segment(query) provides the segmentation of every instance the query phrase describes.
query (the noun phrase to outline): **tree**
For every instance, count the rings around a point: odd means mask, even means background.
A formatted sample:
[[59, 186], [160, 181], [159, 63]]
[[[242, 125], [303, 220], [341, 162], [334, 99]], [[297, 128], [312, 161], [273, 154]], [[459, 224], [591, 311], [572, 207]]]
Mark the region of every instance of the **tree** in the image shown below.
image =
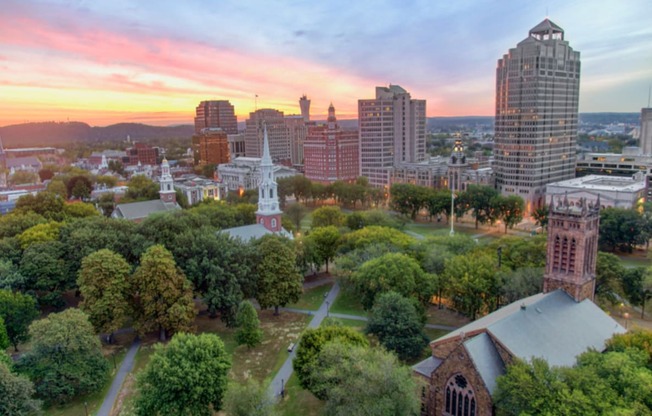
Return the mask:
[[314, 229], [320, 227], [332, 226], [339, 227], [344, 224], [345, 216], [341, 211], [339, 207], [335, 206], [324, 206], [317, 209], [313, 212], [312, 219], [312, 228]]
[[227, 388], [227, 375], [232, 363], [221, 340], [217, 335], [205, 333], [198, 335], [178, 333], [172, 339], [167, 346], [157, 344], [149, 362], [137, 380], [139, 392], [135, 405], [136, 415], [184, 415], [209, 416], [221, 409], [223, 396]]
[[45, 223], [49, 221], [41, 215], [31, 211], [27, 211], [20, 213], [14, 210], [9, 214], [0, 216], [0, 239], [17, 236], [26, 230], [38, 224]]
[[7, 331], [4, 321], [4, 320], [1, 315], [0, 318], [0, 354], [4, 354], [4, 351], [9, 347], [10, 343], [10, 342]]
[[631, 253], [635, 245], [644, 244], [648, 235], [645, 232], [647, 225], [640, 213], [633, 209], [613, 208], [607, 208], [600, 211], [599, 242], [600, 250], [612, 252], [619, 250], [623, 250]]
[[620, 281], [623, 291], [627, 300], [634, 306], [641, 306], [641, 319], [644, 319], [645, 308], [645, 304], [650, 297], [652, 297], [652, 292], [644, 290], [644, 284], [646, 276], [646, 268], [642, 267], [637, 267], [633, 268], [628, 268], [624, 270], [624, 274], [621, 276]]
[[501, 293], [507, 303], [510, 303], [541, 292], [543, 288], [543, 282], [544, 268], [539, 268], [526, 267], [504, 273], [501, 279], [502, 282]]
[[609, 301], [613, 304], [617, 303], [620, 296], [618, 295], [621, 291], [620, 286], [621, 277], [625, 274], [625, 269], [620, 259], [615, 255], [610, 253], [598, 252], [596, 263], [596, 282], [595, 293], [599, 296]]
[[47, 180], [51, 180], [54, 176], [54, 172], [50, 169], [45, 168], [40, 170], [39, 169], [38, 175], [42, 183], [43, 182]]
[[313, 230], [305, 239], [308, 240], [308, 244], [313, 244], [315, 249], [316, 259], [319, 263], [319, 265], [324, 264], [326, 265], [326, 272], [328, 272], [328, 266], [330, 261], [332, 261], [336, 254], [341, 240], [339, 230], [334, 226], [328, 226], [324, 227], [320, 227]]
[[[336, 326], [320, 326], [320, 327], [306, 329], [301, 336], [293, 364], [293, 368], [302, 387], [316, 394], [312, 388], [312, 384], [309, 378], [310, 374], [310, 368], [316, 361], [318, 356], [326, 344], [335, 341], [342, 343], [348, 346], [358, 346], [367, 347], [369, 344], [366, 338], [361, 334], [350, 327]], [[325, 396], [317, 396], [323, 399]]]
[[58, 238], [62, 223], [56, 222], [50, 222], [38, 224], [26, 230], [17, 237], [23, 250], [35, 243], [39, 243], [57, 240]]
[[229, 386], [224, 399], [224, 409], [229, 416], [275, 416], [274, 403], [270, 397], [267, 388], [259, 383], [254, 378], [250, 378], [243, 384], [232, 383]]
[[340, 251], [344, 253], [370, 245], [374, 245], [385, 244], [393, 246], [401, 250], [405, 250], [416, 242], [414, 238], [396, 229], [382, 226], [367, 226], [359, 230], [343, 235]]
[[240, 305], [236, 318], [236, 324], [239, 328], [236, 332], [236, 342], [240, 345], [246, 345], [250, 348], [260, 344], [263, 336], [263, 332], [260, 328], [260, 322], [256, 311], [253, 305], [248, 301], [243, 301]]
[[478, 313], [484, 309], [490, 311], [498, 308], [501, 288], [500, 275], [496, 269], [496, 260], [485, 253], [471, 253], [454, 257], [446, 261], [445, 272], [445, 277], [449, 283], [447, 294], [457, 309], [473, 319], [475, 319]]
[[532, 214], [532, 215], [535, 220], [537, 225], [542, 227], [547, 230], [549, 211], [549, 206], [545, 204], [540, 207], [535, 209]]
[[288, 217], [292, 222], [295, 226], [295, 229], [300, 232], [301, 230], [301, 223], [302, 219], [306, 216], [306, 210], [304, 206], [299, 203], [294, 203], [287, 206], [284, 211], [284, 215]]
[[616, 334], [609, 340], [607, 342], [606, 346], [608, 351], [624, 352], [632, 348], [638, 349], [647, 355], [647, 366], [652, 370], [652, 331], [639, 328], [631, 329], [627, 332], [622, 334]]
[[63, 180], [59, 179], [54, 179], [48, 183], [46, 188], [47, 192], [53, 193], [64, 200], [68, 200], [68, 193], [67, 188]]
[[18, 345], [28, 340], [28, 328], [31, 323], [39, 314], [34, 298], [19, 292], [12, 292], [8, 290], [0, 290], [0, 316], [3, 320], [8, 336], [9, 340], [14, 347], [15, 351], [18, 351]]
[[27, 171], [20, 171], [20, 170], [10, 175], [8, 181], [7, 181], [9, 185], [15, 185], [34, 184], [38, 183], [39, 177], [36, 173]]
[[18, 372], [27, 375], [35, 385], [37, 396], [47, 404], [67, 402], [79, 395], [98, 391], [108, 379], [109, 366], [107, 360], [103, 357], [99, 340], [95, 334], [86, 314], [77, 309], [72, 308], [59, 313], [52, 313], [46, 318], [33, 322], [29, 330], [33, 349], [24, 355], [17, 365]]
[[385, 292], [394, 291], [404, 296], [415, 298], [425, 304], [435, 292], [435, 284], [433, 276], [425, 273], [416, 260], [403, 253], [388, 253], [380, 257], [367, 261], [355, 272], [351, 276], [351, 280], [363, 306], [367, 311], [372, 308], [377, 296]]
[[105, 193], [101, 195], [98, 199], [97, 204], [100, 209], [105, 217], [111, 217], [112, 214], [115, 208], [115, 194], [111, 192], [109, 193]]
[[41, 402], [32, 398], [34, 394], [34, 384], [25, 377], [19, 375], [13, 374], [8, 366], [0, 362], [0, 414], [7, 416], [28, 416], [40, 414]]
[[495, 207], [494, 209], [498, 212], [497, 216], [504, 221], [504, 232], [507, 233], [507, 228], [511, 229], [523, 220], [524, 202], [522, 198], [518, 195], [502, 196], [500, 195], [495, 197], [492, 203]]
[[141, 200], [151, 200], [159, 198], [159, 186], [154, 181], [143, 175], [133, 175], [128, 184], [128, 189], [125, 195], [125, 199], [136, 201]]
[[62, 297], [64, 291], [71, 289], [75, 286], [75, 276], [70, 274], [66, 263], [64, 259], [64, 245], [58, 241], [46, 241], [44, 242], [31, 244], [23, 253], [20, 264], [20, 274], [26, 278], [26, 288], [36, 294], [38, 300], [41, 305], [49, 305], [57, 308], [64, 305]]
[[129, 315], [131, 290], [129, 282], [131, 267], [122, 256], [107, 249], [101, 249], [89, 255], [82, 260], [82, 264], [77, 281], [83, 299], [79, 307], [89, 315], [89, 320], [98, 332], [111, 334], [121, 327], [126, 321]]
[[379, 296], [374, 304], [365, 332], [376, 336], [381, 344], [388, 350], [396, 353], [401, 360], [406, 360], [416, 358], [421, 354], [428, 341], [423, 329], [425, 323], [419, 314], [413, 302], [395, 292], [387, 292]]
[[73, 177], [69, 179], [66, 185], [69, 198], [84, 200], [89, 200], [93, 187], [91, 180], [86, 176], [82, 175], [78, 175]]
[[417, 391], [417, 384], [410, 368], [400, 364], [394, 355], [383, 350], [343, 344], [337, 341], [326, 344], [315, 361], [309, 367], [308, 377], [315, 394], [326, 399], [325, 414], [337, 416], [354, 415], [386, 415], [409, 416], [417, 414], [420, 404]]
[[193, 300], [191, 286], [182, 272], [178, 269], [170, 252], [160, 245], [155, 245], [146, 250], [141, 259], [140, 265], [136, 270], [132, 278], [134, 290], [137, 300], [135, 307], [135, 324], [139, 332], [143, 333], [154, 330], [158, 330], [160, 340], [165, 342], [168, 331], [182, 332], [190, 329], [196, 313]]
[[275, 307], [275, 315], [278, 315], [279, 306], [283, 306], [298, 300], [303, 291], [303, 278], [297, 269], [296, 252], [281, 238], [274, 235], [268, 235], [258, 240], [257, 247], [260, 254], [260, 260], [257, 265], [258, 280], [256, 298], [262, 309]]
[[16, 206], [13, 213], [18, 214], [32, 212], [40, 215], [48, 220], [57, 221], [61, 221], [65, 219], [64, 204], [64, 199], [57, 195], [47, 191], [43, 191], [34, 196], [30, 194], [21, 196], [16, 203]]
[[404, 215], [408, 216], [414, 220], [419, 210], [427, 205], [427, 203], [429, 196], [429, 190], [426, 188], [421, 186], [409, 184], [402, 184], [398, 183], [392, 185], [390, 189], [391, 199], [391, 208]]
[[97, 210], [93, 205], [89, 203], [79, 202], [74, 202], [72, 203], [67, 203], [64, 207], [64, 212], [68, 218], [81, 218], [93, 216], [99, 216], [100, 214]]
[[466, 191], [461, 196], [461, 201], [465, 201], [473, 213], [475, 220], [475, 228], [477, 229], [479, 224], [483, 224], [488, 223], [493, 224], [498, 217], [498, 211], [492, 201], [496, 197], [500, 194], [492, 187], [480, 185], [469, 185]]
[[119, 175], [123, 175], [124, 173], [124, 168], [123, 163], [117, 160], [109, 160], [108, 163], [108, 168], [113, 172]]

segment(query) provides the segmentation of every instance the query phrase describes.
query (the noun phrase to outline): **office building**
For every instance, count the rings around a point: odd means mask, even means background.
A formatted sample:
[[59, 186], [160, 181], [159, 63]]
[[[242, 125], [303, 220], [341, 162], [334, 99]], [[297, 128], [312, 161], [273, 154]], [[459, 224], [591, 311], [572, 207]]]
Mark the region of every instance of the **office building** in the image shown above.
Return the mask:
[[296, 168], [302, 169], [304, 162], [304, 144], [308, 131], [308, 127], [302, 116], [298, 115], [291, 115], [283, 117], [285, 121], [289, 138], [290, 148], [290, 157], [291, 165]]
[[525, 200], [527, 213], [545, 204], [545, 184], [573, 178], [575, 174], [580, 68], [580, 53], [573, 50], [565, 39], [563, 28], [546, 19], [529, 31], [528, 37], [498, 60], [496, 75], [495, 156], [496, 187], [503, 195], [519, 195]]
[[235, 115], [234, 108], [228, 100], [212, 100], [210, 101], [203, 101], [196, 107], [195, 128], [195, 132], [199, 133], [206, 128], [220, 128], [228, 134], [238, 134], [237, 119]]
[[425, 100], [412, 99], [409, 93], [398, 85], [389, 85], [389, 87], [376, 87], [376, 95], [374, 99], [361, 99], [358, 103], [358, 110], [360, 149], [360, 175], [368, 178], [370, 184], [378, 187], [389, 186], [393, 168], [402, 164], [418, 163], [426, 160], [425, 142], [426, 126], [426, 104]]
[[330, 104], [328, 111], [328, 117], [326, 125], [310, 126], [304, 145], [305, 162], [304, 166], [305, 176], [312, 181], [328, 184], [338, 180], [352, 182], [359, 176], [359, 152], [358, 131], [343, 130], [337, 122], [334, 105]]
[[307, 98], [305, 94], [300, 97], [299, 103], [300, 105], [301, 115], [303, 118], [305, 123], [311, 122], [310, 121], [310, 108], [311, 100]]
[[640, 140], [639, 143], [643, 154], [648, 155], [652, 155], [652, 108], [642, 108], [641, 111]]
[[245, 147], [246, 157], [258, 158], [262, 158], [263, 150], [263, 136], [264, 126], [266, 126], [268, 136], [270, 151], [270, 156], [274, 163], [290, 165], [291, 163], [290, 135], [286, 124], [283, 112], [273, 109], [260, 109], [251, 113], [249, 118], [246, 122], [245, 137]]
[[220, 164], [230, 162], [230, 152], [228, 140], [226, 132], [220, 128], [205, 128], [199, 133], [195, 134], [192, 138], [192, 145], [194, 160], [194, 164], [198, 166], [203, 166], [209, 164]]

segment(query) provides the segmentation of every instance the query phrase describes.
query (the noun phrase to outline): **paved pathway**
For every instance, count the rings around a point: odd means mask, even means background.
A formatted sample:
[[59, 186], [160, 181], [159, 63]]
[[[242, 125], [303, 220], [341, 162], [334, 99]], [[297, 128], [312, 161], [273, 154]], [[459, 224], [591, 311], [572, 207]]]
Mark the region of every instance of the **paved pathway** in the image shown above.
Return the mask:
[[105, 397], [103, 402], [99, 410], [96, 415], [99, 416], [109, 416], [125, 378], [133, 368], [134, 360], [135, 355], [140, 345], [140, 341], [137, 337], [130, 347], [112, 383], [109, 391]]
[[[274, 398], [278, 398], [280, 394], [293, 372], [292, 362], [296, 355], [297, 348], [296, 344], [294, 349], [290, 354], [270, 384], [268, 392]], [[314, 317], [308, 325], [308, 328], [315, 328], [319, 326], [326, 317], [328, 308], [333, 304], [340, 290], [339, 283], [337, 281], [328, 293], [319, 309], [316, 311], [303, 311], [300, 313], [309, 313], [314, 315]], [[288, 311], [300, 311], [298, 310], [284, 309]]]

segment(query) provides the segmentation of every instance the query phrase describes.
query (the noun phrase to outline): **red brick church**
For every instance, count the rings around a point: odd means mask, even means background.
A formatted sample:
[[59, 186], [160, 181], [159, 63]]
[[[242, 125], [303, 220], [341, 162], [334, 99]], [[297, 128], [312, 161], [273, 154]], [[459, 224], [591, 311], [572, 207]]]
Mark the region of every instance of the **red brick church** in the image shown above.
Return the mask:
[[549, 212], [547, 255], [543, 293], [519, 300], [438, 339], [431, 342], [432, 356], [413, 367], [416, 374], [428, 382], [422, 393], [422, 415], [467, 416], [494, 415], [492, 396], [496, 388], [496, 378], [503, 374], [515, 356], [526, 361], [538, 356], [554, 366], [573, 366], [577, 356], [590, 348], [604, 351], [605, 341], [617, 333], [624, 333], [625, 329], [593, 303], [599, 223], [599, 198], [595, 205], [583, 199], [572, 202], [565, 199], [551, 202]]

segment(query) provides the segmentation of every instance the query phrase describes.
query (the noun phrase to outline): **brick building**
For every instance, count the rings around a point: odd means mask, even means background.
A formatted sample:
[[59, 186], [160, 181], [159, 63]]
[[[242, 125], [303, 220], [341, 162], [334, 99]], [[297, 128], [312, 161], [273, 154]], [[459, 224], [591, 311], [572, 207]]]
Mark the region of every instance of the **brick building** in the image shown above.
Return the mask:
[[207, 128], [192, 137], [192, 146], [195, 165], [202, 166], [209, 164], [216, 164], [228, 163], [230, 160], [230, 153], [229, 144], [226, 132], [220, 128]]
[[343, 130], [337, 123], [334, 106], [330, 104], [328, 112], [327, 124], [309, 127], [308, 134], [304, 143], [304, 166], [305, 176], [312, 181], [328, 184], [338, 180], [345, 181], [354, 181], [359, 175], [359, 140], [357, 131]]
[[431, 342], [432, 356], [413, 367], [416, 375], [427, 382], [422, 392], [422, 415], [469, 416], [494, 415], [492, 396], [496, 389], [496, 378], [505, 373], [506, 367], [516, 358], [529, 361], [532, 357], [542, 357], [552, 366], [573, 366], [577, 356], [590, 348], [603, 351], [607, 340], [617, 333], [622, 333], [626, 330], [593, 303], [599, 216], [599, 201], [595, 204], [582, 199], [570, 203], [567, 198], [550, 203], [547, 258], [544, 279], [544, 292], [515, 302]]
[[200, 133], [203, 129], [210, 128], [220, 128], [228, 134], [238, 134], [237, 118], [235, 114], [234, 107], [228, 100], [211, 100], [209, 101], [202, 101], [196, 108], [196, 116], [194, 120], [195, 128], [195, 133]]
[[158, 152], [158, 148], [149, 146], [143, 143], [136, 143], [133, 147], [126, 149], [127, 160], [126, 164], [131, 165], [136, 165], [140, 163], [142, 165], [150, 165], [152, 166], [157, 165]]

